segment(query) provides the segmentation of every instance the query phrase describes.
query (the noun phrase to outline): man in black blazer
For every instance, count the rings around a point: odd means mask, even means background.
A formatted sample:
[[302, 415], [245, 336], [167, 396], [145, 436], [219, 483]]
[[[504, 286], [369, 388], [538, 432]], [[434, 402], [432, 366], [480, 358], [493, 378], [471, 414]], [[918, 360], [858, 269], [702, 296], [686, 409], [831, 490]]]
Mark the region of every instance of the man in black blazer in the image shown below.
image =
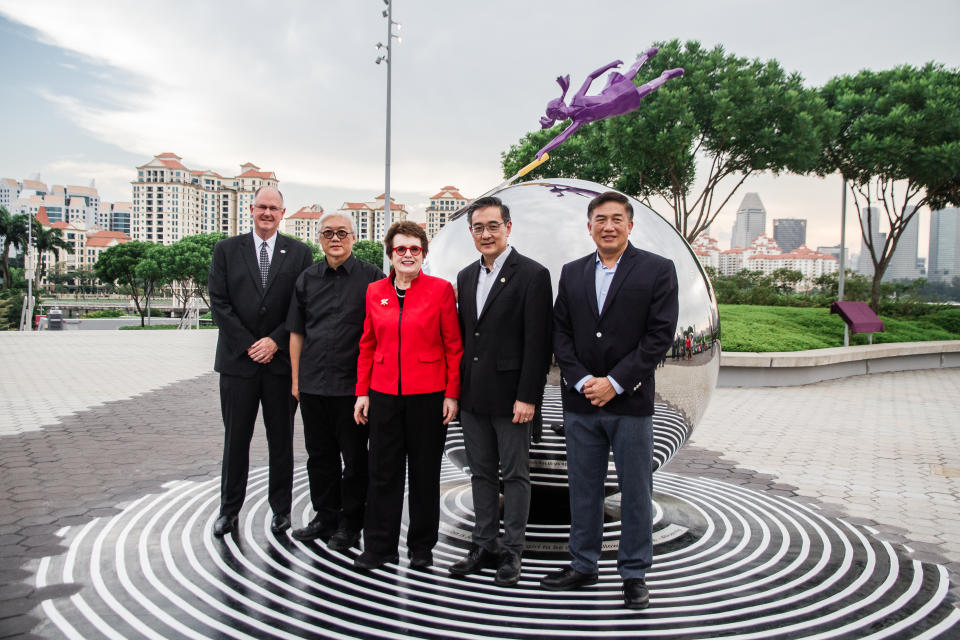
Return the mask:
[[571, 516], [569, 548], [573, 560], [568, 567], [545, 576], [540, 585], [549, 590], [572, 589], [597, 582], [603, 523], [603, 497], [609, 452], [612, 447], [621, 494], [621, 530], [617, 566], [623, 581], [625, 605], [637, 609], [648, 607], [649, 594], [643, 578], [652, 561], [652, 419], [654, 408], [656, 368], [671, 344], [678, 318], [678, 289], [676, 271], [671, 260], [634, 248], [628, 239], [633, 226], [633, 208], [626, 196], [610, 191], [595, 197], [588, 206], [588, 228], [598, 251], [563, 266], [554, 311], [554, 352], [561, 370]]
[[270, 528], [278, 534], [289, 528], [292, 497], [293, 456], [293, 421], [296, 405], [291, 393], [291, 373], [285, 320], [294, 284], [300, 273], [312, 264], [312, 251], [304, 243], [278, 234], [277, 230], [285, 212], [282, 195], [276, 187], [266, 185], [259, 188], [250, 207], [254, 223], [254, 231], [219, 241], [214, 248], [209, 281], [212, 316], [219, 330], [214, 370], [220, 373], [220, 395], [225, 434], [219, 515], [212, 532], [219, 537], [235, 529], [245, 495], [249, 462], [249, 448], [259, 407], [262, 406], [269, 451], [269, 503], [274, 514]]
[[[468, 224], [481, 258], [459, 272], [457, 280], [459, 318], [465, 349], [461, 363], [461, 423], [471, 478], [475, 518], [471, 549], [466, 557], [449, 567], [453, 575], [466, 575], [487, 566], [497, 566], [496, 584], [509, 587], [519, 581], [530, 499], [529, 450], [532, 423], [538, 415], [551, 355], [551, 319], [552, 289], [548, 270], [537, 262], [523, 256], [507, 244], [512, 226], [509, 208], [494, 196], [477, 199], [468, 211]], [[504, 537], [499, 541], [499, 472], [502, 468], [504, 492]]]

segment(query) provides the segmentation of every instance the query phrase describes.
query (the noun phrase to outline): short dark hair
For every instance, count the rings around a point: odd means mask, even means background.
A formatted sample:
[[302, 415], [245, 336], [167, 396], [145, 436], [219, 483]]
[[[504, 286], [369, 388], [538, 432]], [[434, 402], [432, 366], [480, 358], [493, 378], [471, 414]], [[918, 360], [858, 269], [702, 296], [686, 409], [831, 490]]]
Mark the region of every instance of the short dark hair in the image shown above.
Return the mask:
[[400, 234], [418, 238], [421, 242], [422, 252], [425, 257], [428, 252], [428, 239], [425, 231], [420, 225], [412, 221], [401, 221], [393, 224], [388, 230], [384, 239], [384, 247], [386, 256], [390, 256], [393, 250], [393, 240], [396, 235]]
[[615, 202], [623, 205], [627, 212], [629, 220], [633, 221], [634, 215], [634, 211], [632, 205], [627, 197], [619, 192], [611, 191], [607, 191], [593, 198], [588, 205], [587, 213], [588, 221], [591, 220], [594, 209], [608, 202]]
[[494, 196], [485, 196], [474, 201], [469, 207], [467, 211], [468, 219], [468, 225], [472, 226], [472, 217], [474, 212], [482, 208], [494, 206], [500, 209], [502, 220], [505, 223], [510, 222], [510, 211], [508, 206], [504, 204], [500, 199]]

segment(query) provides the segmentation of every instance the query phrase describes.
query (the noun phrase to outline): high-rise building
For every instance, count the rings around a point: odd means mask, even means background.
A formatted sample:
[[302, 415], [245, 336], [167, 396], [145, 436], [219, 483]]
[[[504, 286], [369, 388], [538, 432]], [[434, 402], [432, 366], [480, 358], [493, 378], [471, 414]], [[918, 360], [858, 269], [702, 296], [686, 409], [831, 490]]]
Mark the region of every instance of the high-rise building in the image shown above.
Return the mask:
[[356, 240], [367, 240], [382, 241], [389, 226], [398, 221], [406, 220], [408, 213], [404, 204], [396, 203], [391, 196], [390, 215], [385, 216], [385, 194], [380, 194], [371, 202], [344, 202], [338, 210], [339, 213], [350, 216], [353, 220], [356, 231]]
[[459, 191], [457, 187], [448, 185], [441, 188], [439, 192], [430, 198], [429, 204], [426, 210], [426, 231], [429, 239], [433, 238], [445, 225], [453, 213], [466, 205], [468, 201]]
[[766, 220], [766, 211], [757, 193], [751, 192], [746, 194], [737, 211], [731, 239], [731, 248], [748, 248], [756, 237], [765, 232]]
[[172, 153], [161, 153], [149, 162], [137, 168], [137, 178], [133, 183], [133, 207], [131, 223], [132, 239], [170, 244], [186, 236], [202, 233], [220, 232], [231, 235], [252, 231], [252, 219], [249, 208], [257, 189], [266, 185], [277, 187], [279, 183], [274, 172], [263, 171], [251, 163], [241, 164], [241, 173], [233, 177], [225, 177], [210, 170], [192, 170], [183, 165], [180, 157]]
[[930, 225], [928, 277], [931, 281], [952, 282], [953, 278], [960, 276], [960, 208], [953, 207], [931, 211]]
[[918, 267], [919, 214], [914, 213], [904, 229], [883, 275], [883, 281], [888, 282], [907, 280], [915, 280], [921, 276], [921, 271]]
[[872, 278], [874, 273], [874, 268], [870, 250], [862, 233], [862, 229], [868, 229], [875, 253], [879, 256], [886, 241], [886, 233], [880, 233], [879, 229], [880, 217], [880, 210], [876, 207], [863, 207], [860, 212], [861, 224], [861, 247], [856, 271], [860, 274]]
[[[818, 246], [816, 250], [819, 253], [834, 256], [839, 262], [841, 250], [840, 245], [835, 245], [833, 246]], [[851, 269], [850, 252], [849, 247], [844, 247], [844, 261], [845, 269]]]
[[779, 247], [786, 253], [806, 244], [806, 233], [807, 219], [794, 219], [773, 219], [773, 237]]
[[303, 207], [293, 214], [285, 216], [281, 223], [281, 229], [285, 234], [290, 235], [305, 242], [308, 241], [319, 245], [320, 220], [326, 215], [322, 206], [318, 204]]

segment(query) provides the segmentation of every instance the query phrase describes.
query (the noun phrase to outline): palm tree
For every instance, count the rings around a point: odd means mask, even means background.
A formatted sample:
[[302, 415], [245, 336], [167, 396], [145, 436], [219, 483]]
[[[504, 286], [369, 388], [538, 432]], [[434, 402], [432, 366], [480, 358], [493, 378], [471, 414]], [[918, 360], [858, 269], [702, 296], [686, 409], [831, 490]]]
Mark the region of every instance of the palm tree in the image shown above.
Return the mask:
[[33, 238], [33, 246], [37, 249], [38, 259], [38, 267], [35, 276], [34, 286], [39, 287], [40, 280], [45, 268], [39, 261], [40, 256], [42, 256], [44, 251], [48, 251], [55, 252], [59, 249], [65, 250], [69, 255], [74, 253], [73, 246], [64, 238], [61, 230], [57, 228], [47, 227], [43, 227], [40, 222], [34, 219]]
[[23, 215], [11, 215], [6, 207], [0, 206], [0, 235], [3, 239], [2, 244], [2, 265], [3, 289], [10, 289], [9, 254], [11, 248], [18, 250], [22, 249], [26, 243], [27, 235], [27, 217]]

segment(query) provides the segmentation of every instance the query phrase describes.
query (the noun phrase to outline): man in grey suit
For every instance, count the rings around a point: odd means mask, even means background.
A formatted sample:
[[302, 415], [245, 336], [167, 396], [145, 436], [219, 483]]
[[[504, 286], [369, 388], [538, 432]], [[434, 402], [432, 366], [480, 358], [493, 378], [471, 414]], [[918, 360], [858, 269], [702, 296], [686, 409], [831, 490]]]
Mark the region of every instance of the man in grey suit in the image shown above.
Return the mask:
[[293, 418], [297, 404], [291, 394], [291, 373], [285, 320], [295, 282], [300, 273], [312, 264], [312, 252], [306, 244], [278, 234], [277, 230], [285, 212], [282, 195], [276, 187], [266, 185], [258, 188], [250, 208], [254, 223], [253, 231], [222, 240], [215, 245], [209, 280], [211, 311], [219, 332], [214, 369], [220, 373], [220, 396], [225, 432], [220, 511], [213, 528], [214, 535], [220, 537], [235, 529], [245, 496], [249, 463], [249, 448], [259, 408], [262, 406], [269, 453], [268, 501], [274, 514], [270, 528], [277, 535], [290, 527], [293, 467]]
[[[550, 362], [552, 289], [548, 270], [507, 244], [512, 226], [509, 208], [494, 196], [477, 199], [468, 211], [468, 225], [481, 258], [462, 270], [457, 277], [459, 317], [465, 350], [461, 362], [461, 421], [471, 478], [475, 517], [471, 548], [467, 556], [450, 567], [450, 574], [465, 575], [487, 567], [497, 567], [496, 584], [510, 587], [519, 581], [530, 499], [529, 450], [532, 423], [537, 417]], [[504, 489], [504, 537], [499, 541], [499, 474], [501, 469]]]

